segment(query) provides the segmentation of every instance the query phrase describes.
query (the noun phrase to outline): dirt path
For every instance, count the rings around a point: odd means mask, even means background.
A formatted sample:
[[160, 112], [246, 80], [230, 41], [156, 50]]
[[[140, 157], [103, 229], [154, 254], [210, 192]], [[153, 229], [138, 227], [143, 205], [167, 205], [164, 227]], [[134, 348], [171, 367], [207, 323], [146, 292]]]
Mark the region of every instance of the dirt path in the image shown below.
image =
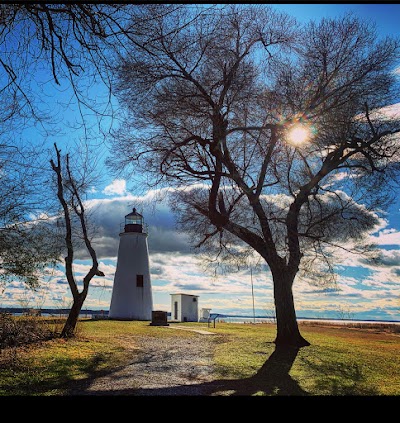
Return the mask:
[[192, 336], [183, 338], [177, 335], [159, 338], [144, 336], [135, 338], [132, 348], [132, 363], [107, 374], [87, 380], [79, 387], [74, 387], [68, 395], [200, 395], [204, 395], [204, 388], [202, 384], [213, 380], [213, 370], [212, 357], [214, 336], [197, 331]]

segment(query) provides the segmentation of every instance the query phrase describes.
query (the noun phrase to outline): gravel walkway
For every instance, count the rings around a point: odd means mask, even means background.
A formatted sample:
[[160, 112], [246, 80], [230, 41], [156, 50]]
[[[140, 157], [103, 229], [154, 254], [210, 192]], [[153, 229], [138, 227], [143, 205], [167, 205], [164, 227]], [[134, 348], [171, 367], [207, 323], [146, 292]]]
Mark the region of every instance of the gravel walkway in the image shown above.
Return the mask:
[[[196, 331], [192, 336], [183, 338], [175, 335], [159, 338], [147, 336], [135, 337], [132, 347], [132, 362], [128, 365], [112, 372], [86, 381], [79, 387], [74, 387], [68, 395], [169, 395], [206, 395], [203, 383], [213, 381], [213, 370], [212, 357], [214, 336]], [[165, 330], [169, 330], [166, 326]]]

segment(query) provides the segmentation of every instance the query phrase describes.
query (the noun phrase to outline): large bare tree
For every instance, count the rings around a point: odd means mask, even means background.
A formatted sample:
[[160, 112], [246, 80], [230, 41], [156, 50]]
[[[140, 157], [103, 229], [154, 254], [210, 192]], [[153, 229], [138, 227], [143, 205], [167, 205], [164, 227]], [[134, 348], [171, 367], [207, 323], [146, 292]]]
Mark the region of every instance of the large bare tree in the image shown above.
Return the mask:
[[152, 7], [153, 19], [132, 22], [137, 32], [128, 54], [119, 62], [117, 87], [120, 100], [126, 107], [126, 120], [114, 136], [112, 167], [121, 170], [130, 166], [153, 177], [151, 183], [176, 187], [175, 205], [184, 228], [192, 233], [199, 246], [216, 248], [220, 253], [248, 254], [257, 252], [272, 272], [277, 324], [276, 345], [301, 347], [309, 344], [300, 334], [297, 323], [292, 288], [298, 272], [318, 270], [323, 276], [333, 269], [332, 255], [335, 248], [348, 248], [350, 252], [368, 251], [364, 237], [379, 221], [378, 211], [388, 202], [399, 172], [399, 142], [395, 135], [400, 129], [399, 120], [387, 120], [378, 111], [393, 101], [394, 77], [392, 71], [399, 57], [399, 41], [389, 38], [379, 40], [372, 26], [350, 15], [334, 19], [327, 19], [301, 27], [290, 17], [276, 12], [264, 5], [256, 6], [230, 5], [192, 20], [192, 8], [184, 8], [166, 16], [155, 13], [157, 6]]
[[[85, 207], [82, 197], [87, 187], [88, 180], [82, 176], [78, 178], [73, 174], [72, 167], [70, 163], [70, 155], [67, 153], [63, 159], [61, 152], [55, 143], [54, 147], [56, 152], [56, 161], [50, 160], [51, 167], [56, 176], [57, 197], [62, 209], [64, 234], [66, 252], [65, 261], [65, 272], [68, 284], [73, 298], [73, 302], [68, 317], [61, 333], [61, 337], [69, 337], [73, 336], [80, 312], [88, 293], [90, 283], [94, 276], [104, 276], [104, 273], [100, 271], [96, 253], [91, 241]], [[82, 240], [86, 250], [90, 257], [92, 264], [88, 272], [83, 278], [81, 291], [80, 284], [74, 274], [73, 269], [75, 252], [78, 247], [76, 242]]]

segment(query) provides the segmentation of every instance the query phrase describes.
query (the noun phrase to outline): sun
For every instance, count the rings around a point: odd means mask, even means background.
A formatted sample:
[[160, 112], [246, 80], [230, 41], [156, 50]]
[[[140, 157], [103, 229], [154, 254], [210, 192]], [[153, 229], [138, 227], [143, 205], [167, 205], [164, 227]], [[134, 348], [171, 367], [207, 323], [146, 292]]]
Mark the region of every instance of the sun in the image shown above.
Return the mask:
[[309, 129], [306, 126], [299, 124], [292, 127], [288, 134], [288, 139], [292, 144], [299, 145], [305, 142], [309, 139], [311, 134]]

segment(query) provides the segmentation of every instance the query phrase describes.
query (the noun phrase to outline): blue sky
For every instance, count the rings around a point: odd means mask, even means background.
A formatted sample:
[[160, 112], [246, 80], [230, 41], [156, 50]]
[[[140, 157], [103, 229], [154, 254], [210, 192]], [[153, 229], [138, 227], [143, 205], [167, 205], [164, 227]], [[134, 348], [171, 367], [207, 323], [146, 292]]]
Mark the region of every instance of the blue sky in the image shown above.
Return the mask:
[[[92, 210], [98, 229], [98, 236], [95, 243], [105, 278], [94, 278], [84, 308], [108, 309], [110, 301], [118, 247], [120, 224], [134, 205], [142, 212], [149, 227], [149, 245], [154, 309], [170, 311], [170, 294], [177, 292], [199, 295], [199, 307], [211, 308], [213, 312], [232, 314], [252, 315], [252, 304], [250, 271], [226, 275], [216, 278], [203, 272], [196, 254], [191, 249], [186, 235], [175, 230], [173, 213], [163, 201], [154, 208], [153, 199], [158, 193], [150, 191], [139, 196], [136, 184], [111, 174], [105, 167], [102, 171], [102, 183], [94, 187], [88, 198], [88, 207]], [[293, 288], [298, 317], [338, 317], [341, 311], [349, 311], [354, 318], [367, 319], [400, 320], [400, 200], [398, 199], [381, 221], [379, 232], [371, 234], [371, 238], [378, 243], [383, 252], [383, 262], [379, 267], [364, 263], [361, 258], [347, 254], [338, 255], [336, 259], [339, 275], [336, 288], [325, 291], [318, 287], [310, 285], [307, 280], [297, 280]], [[400, 4], [272, 4], [276, 9], [288, 12], [302, 22], [341, 15], [352, 10], [358, 17], [375, 20], [379, 35], [400, 36]], [[0, 300], [0, 306], [20, 306], [23, 300], [31, 306], [54, 307], [67, 307], [70, 303], [69, 289], [61, 266], [43, 279], [42, 288], [35, 293], [26, 291], [18, 281], [8, 286]], [[273, 307], [273, 298], [271, 276], [267, 268], [263, 268], [261, 272], [252, 271], [256, 314], [269, 314]], [[62, 111], [58, 125], [62, 132], [46, 139], [49, 146], [56, 140], [61, 146], [79, 139], [79, 132], [74, 133], [64, 126], [66, 117], [73, 122], [75, 110]], [[90, 265], [83, 260], [76, 263], [74, 270], [77, 276], [84, 276]], [[43, 138], [34, 128], [29, 128], [20, 135], [33, 140]], [[54, 105], [48, 107], [57, 111], [61, 93], [53, 96]], [[103, 147], [97, 151], [102, 160], [107, 154], [107, 149]]]

